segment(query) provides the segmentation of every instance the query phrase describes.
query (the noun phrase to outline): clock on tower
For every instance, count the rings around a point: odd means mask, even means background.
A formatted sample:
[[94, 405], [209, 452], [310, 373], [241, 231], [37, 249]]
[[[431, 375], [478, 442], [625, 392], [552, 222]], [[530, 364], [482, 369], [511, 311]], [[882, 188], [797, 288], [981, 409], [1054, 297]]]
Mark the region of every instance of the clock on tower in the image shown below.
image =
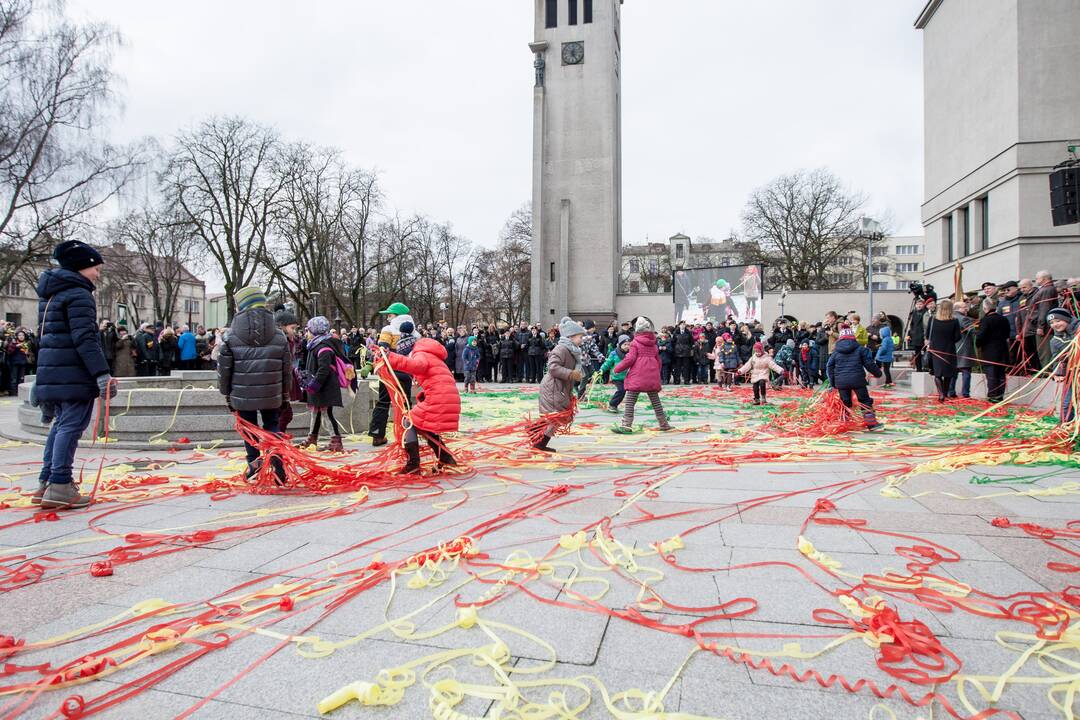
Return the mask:
[[548, 327], [565, 315], [604, 323], [615, 318], [621, 247], [621, 0], [535, 0], [535, 33], [530, 48], [534, 54], [533, 235], [531, 316]]

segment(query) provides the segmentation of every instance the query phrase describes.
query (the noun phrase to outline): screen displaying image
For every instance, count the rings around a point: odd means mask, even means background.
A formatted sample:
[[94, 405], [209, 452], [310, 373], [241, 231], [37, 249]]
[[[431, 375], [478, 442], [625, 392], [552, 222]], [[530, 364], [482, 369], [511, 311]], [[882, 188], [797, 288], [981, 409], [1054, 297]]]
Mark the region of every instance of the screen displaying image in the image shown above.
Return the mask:
[[689, 323], [726, 322], [730, 317], [740, 322], [757, 320], [761, 319], [762, 287], [762, 267], [757, 265], [676, 270], [674, 277], [675, 323], [684, 320]]

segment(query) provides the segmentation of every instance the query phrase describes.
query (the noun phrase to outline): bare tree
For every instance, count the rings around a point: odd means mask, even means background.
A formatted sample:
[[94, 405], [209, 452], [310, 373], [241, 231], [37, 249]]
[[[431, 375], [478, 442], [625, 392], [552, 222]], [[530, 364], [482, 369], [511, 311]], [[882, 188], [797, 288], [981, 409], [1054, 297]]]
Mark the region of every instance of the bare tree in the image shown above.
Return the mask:
[[846, 190], [838, 178], [823, 168], [810, 172], [801, 171], [780, 177], [753, 193], [743, 214], [744, 244], [742, 250], [744, 263], [769, 265], [770, 284], [782, 284], [792, 290], [831, 289], [847, 285], [838, 279], [837, 269], [844, 267], [848, 260], [865, 254], [865, 240], [858, 235], [858, 223], [866, 196]]
[[376, 177], [365, 171], [348, 167], [337, 150], [296, 143], [286, 146], [279, 163], [282, 187], [273, 235], [268, 242], [263, 261], [272, 278], [295, 303], [303, 314], [314, 312], [310, 293], [317, 290], [323, 299], [320, 309], [323, 314], [341, 313], [344, 321], [353, 324], [363, 321], [368, 279], [381, 258], [373, 257], [369, 240], [372, 214], [380, 201]]
[[648, 292], [653, 293], [669, 292], [671, 288], [672, 274], [671, 258], [669, 252], [640, 259], [641, 264], [640, 277]]
[[239, 117], [214, 117], [177, 137], [163, 179], [166, 193], [201, 240], [221, 273], [227, 298], [229, 319], [235, 314], [234, 292], [254, 281], [260, 272], [259, 260], [265, 257], [266, 240], [275, 219], [278, 198], [284, 181], [276, 166], [281, 143], [273, 130]]
[[515, 324], [529, 317], [531, 274], [532, 216], [531, 206], [527, 203], [510, 215], [500, 234], [499, 241], [495, 249], [482, 251], [478, 256], [475, 265], [479, 274], [479, 282], [474, 292], [475, 302], [488, 316], [489, 321], [503, 320]]
[[40, 3], [33, 0], [0, 0], [0, 219], [0, 286], [10, 280], [23, 266], [47, 256], [53, 242], [84, 230], [89, 215], [117, 192], [130, 179], [139, 164], [140, 148], [117, 148], [103, 141], [105, 120], [114, 104], [112, 54], [120, 38], [110, 26], [99, 23], [76, 24], [63, 15], [63, 3]]
[[110, 274], [113, 284], [120, 280], [137, 282], [148, 291], [152, 304], [153, 319], [171, 323], [175, 318], [182, 285], [194, 279], [189, 272], [200, 267], [201, 243], [190, 224], [167, 208], [148, 206], [123, 215], [109, 226], [109, 235], [124, 247], [108, 249], [108, 264], [114, 268]]

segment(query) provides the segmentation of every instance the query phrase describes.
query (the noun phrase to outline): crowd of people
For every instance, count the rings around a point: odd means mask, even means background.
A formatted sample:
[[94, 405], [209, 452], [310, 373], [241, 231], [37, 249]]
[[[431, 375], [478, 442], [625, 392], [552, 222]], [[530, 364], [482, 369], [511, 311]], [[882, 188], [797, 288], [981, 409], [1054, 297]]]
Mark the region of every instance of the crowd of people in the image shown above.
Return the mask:
[[[930, 287], [917, 289], [901, 344], [887, 314], [879, 313], [866, 325], [858, 312], [827, 312], [820, 322], [796, 322], [781, 316], [767, 332], [761, 323], [690, 324], [684, 321], [658, 329], [643, 315], [602, 328], [566, 317], [554, 326], [495, 323], [450, 327], [444, 322], [416, 324], [407, 305], [396, 301], [380, 312], [386, 323], [379, 329], [333, 328], [326, 317], [316, 316], [303, 323], [287, 306], [270, 307], [264, 290], [247, 286], [233, 296], [238, 312], [229, 327], [215, 330], [164, 323], [143, 323], [132, 337], [124, 323], [98, 322], [93, 294], [104, 262], [99, 252], [80, 241], [66, 241], [53, 250], [57, 266], [39, 277], [39, 332], [5, 325], [1, 344], [4, 387], [13, 392], [29, 372], [38, 374], [29, 399], [51, 425], [34, 503], [57, 509], [85, 507], [90, 501], [72, 485], [72, 465], [78, 440], [89, 423], [94, 402], [116, 396], [115, 377], [167, 375], [174, 369], [217, 369], [220, 389], [230, 410], [249, 423], [281, 436], [288, 432], [294, 402], [306, 402], [312, 419], [301, 445], [316, 446], [325, 422], [330, 428], [329, 452], [343, 451], [342, 428], [334, 413], [365, 378], [377, 372], [380, 392], [368, 430], [373, 446], [385, 445], [392, 412], [410, 411], [403, 438], [407, 461], [401, 472], [419, 472], [421, 439], [432, 448], [438, 469], [457, 464], [442, 436], [457, 430], [462, 392], [476, 392], [478, 383], [540, 383], [541, 422], [529, 434], [538, 452], [554, 452], [549, 441], [572, 420], [573, 403], [597, 383], [615, 385], [606, 410], [624, 416], [613, 432], [632, 433], [636, 401], [646, 394], [661, 430], [672, 429], [659, 395], [664, 385], [714, 384], [724, 392], [743, 382], [753, 385], [753, 404], [766, 404], [768, 390], [829, 382], [850, 412], [861, 412], [867, 430], [880, 430], [868, 388], [868, 376], [882, 377], [889, 388], [898, 349], [910, 350], [913, 369], [927, 369], [935, 378], [940, 403], [971, 392], [971, 371], [978, 366], [986, 373], [989, 400], [1001, 401], [1007, 373], [1063, 374], [1065, 350], [1080, 330], [1076, 312], [1076, 280], [1056, 285], [1049, 272], [999, 286], [989, 282], [960, 300], [939, 299]], [[281, 484], [287, 481], [279, 460], [264, 468], [258, 446], [245, 434], [249, 477], [265, 471]]]
[[959, 298], [940, 298], [931, 290], [918, 293], [906, 324], [905, 345], [912, 353], [912, 365], [917, 370], [929, 372], [934, 377], [939, 403], [958, 397], [970, 397], [972, 371], [978, 367], [986, 374], [988, 400], [999, 402], [1004, 399], [1007, 375], [1027, 376], [1045, 374], [1060, 378], [1065, 370], [1060, 356], [1078, 330], [1077, 313], [1080, 296], [1080, 279], [1070, 278], [1063, 283], [1055, 282], [1050, 271], [1039, 271], [1033, 281], [1027, 278], [1003, 283], [983, 282], [979, 292], [966, 294]]

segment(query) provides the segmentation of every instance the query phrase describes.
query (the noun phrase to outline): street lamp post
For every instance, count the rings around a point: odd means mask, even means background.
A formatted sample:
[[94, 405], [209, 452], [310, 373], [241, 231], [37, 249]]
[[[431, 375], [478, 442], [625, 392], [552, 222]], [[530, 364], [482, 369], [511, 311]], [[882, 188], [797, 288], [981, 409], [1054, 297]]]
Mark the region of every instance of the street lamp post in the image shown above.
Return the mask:
[[874, 319], [873, 256], [874, 243], [881, 240], [883, 236], [880, 224], [871, 218], [863, 217], [860, 221], [859, 235], [866, 240], [867, 265], [866, 276], [869, 310], [868, 323], [873, 323]]
[[318, 315], [318, 298], [320, 297], [321, 293], [314, 291], [309, 293], [309, 297], [311, 298], [313, 307], [313, 317]]

